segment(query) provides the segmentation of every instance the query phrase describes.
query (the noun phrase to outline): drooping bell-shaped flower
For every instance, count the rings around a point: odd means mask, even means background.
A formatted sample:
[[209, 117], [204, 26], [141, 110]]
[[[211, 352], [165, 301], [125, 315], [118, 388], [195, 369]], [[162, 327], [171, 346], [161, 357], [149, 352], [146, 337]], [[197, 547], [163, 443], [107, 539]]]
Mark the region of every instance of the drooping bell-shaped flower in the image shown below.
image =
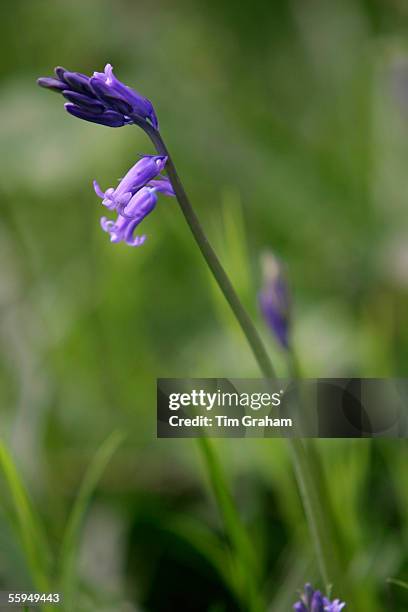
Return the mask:
[[124, 241], [130, 246], [141, 246], [146, 240], [146, 235], [136, 236], [133, 235], [135, 229], [148, 214], [155, 208], [157, 201], [157, 194], [155, 188], [144, 187], [133, 196], [127, 205], [123, 207], [116, 221], [109, 220], [105, 217], [101, 217], [101, 226], [103, 230], [110, 234], [110, 238], [111, 242], [119, 242]]
[[110, 238], [111, 242], [124, 242], [130, 246], [140, 246], [146, 241], [146, 235], [142, 235], [134, 236], [134, 231], [148, 214], [150, 214], [156, 205], [158, 197], [158, 189], [154, 187], [143, 187], [132, 197], [126, 206], [121, 206], [116, 221], [109, 220], [105, 217], [101, 217], [101, 226], [104, 231], [110, 234]]
[[[111, 210], [118, 209], [118, 206], [122, 206], [127, 204], [136, 192], [161, 173], [165, 166], [167, 159], [165, 156], [144, 156], [134, 165], [120, 181], [116, 189], [111, 187], [104, 192], [96, 181], [93, 182], [96, 194], [102, 199], [102, 204]], [[170, 193], [166, 195], [173, 195], [172, 188]], [[167, 183], [167, 179], [163, 179]], [[153, 183], [152, 187], [156, 186]]]
[[151, 213], [156, 205], [159, 193], [170, 196], [174, 196], [174, 192], [169, 179], [159, 174], [164, 168], [167, 160], [166, 156], [153, 156], [149, 155], [142, 158], [132, 167], [121, 181], [116, 189], [110, 188], [104, 192], [94, 180], [94, 190], [102, 200], [102, 204], [110, 210], [116, 210], [119, 217], [114, 221], [102, 216], [101, 223], [102, 229], [110, 235], [111, 242], [124, 242], [130, 246], [141, 246], [146, 240], [146, 235], [134, 236], [134, 231], [147, 215]]

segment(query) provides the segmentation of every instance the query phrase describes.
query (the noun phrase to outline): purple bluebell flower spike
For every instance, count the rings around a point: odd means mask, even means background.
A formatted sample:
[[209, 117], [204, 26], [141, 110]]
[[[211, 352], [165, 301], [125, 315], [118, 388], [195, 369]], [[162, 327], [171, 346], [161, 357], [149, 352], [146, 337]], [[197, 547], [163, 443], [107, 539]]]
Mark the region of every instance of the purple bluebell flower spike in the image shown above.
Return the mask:
[[[120, 127], [127, 124], [137, 124], [147, 131], [157, 132], [158, 124], [156, 114], [150, 101], [117, 79], [110, 64], [106, 64], [104, 72], [95, 72], [91, 78], [82, 73], [69, 71], [62, 67], [55, 68], [55, 77], [45, 77], [37, 80], [39, 85], [62, 94], [67, 101], [65, 105], [66, 111], [77, 118], [111, 127]], [[116, 222], [103, 217], [101, 221], [102, 228], [110, 234], [112, 243], [123, 241], [132, 246], [140, 246], [145, 240], [145, 236], [133, 237], [133, 232], [139, 224], [156, 206], [158, 192], [168, 196], [175, 196], [174, 191], [169, 179], [161, 174], [168, 160], [167, 155], [144, 155], [128, 172], [116, 188], [110, 187], [104, 192], [95, 180], [93, 189], [102, 200], [102, 204], [108, 209], [119, 213]]]
[[142, 128], [145, 122], [156, 130], [158, 129], [158, 122], [153, 106], [150, 101], [117, 79], [110, 64], [106, 64], [104, 72], [95, 72], [91, 78], [81, 73], [68, 71], [62, 67], [55, 68], [55, 77], [43, 77], [37, 80], [38, 85], [62, 94], [69, 101], [65, 105], [65, 109], [72, 115], [78, 118], [110, 127], [119, 127], [137, 122]]
[[258, 296], [260, 308], [263, 316], [267, 324], [283, 348], [288, 349], [289, 345], [290, 319], [290, 302], [288, 288], [283, 275], [281, 265], [277, 259], [270, 253], [265, 253], [262, 259], [263, 277], [263, 287]]
[[341, 612], [345, 608], [346, 604], [338, 599], [331, 601], [326, 597], [322, 595], [320, 591], [315, 591], [309, 583], [304, 586], [304, 591], [301, 596], [299, 601], [294, 604], [293, 609], [296, 612]]
[[[65, 97], [69, 100], [66, 106], [68, 112], [83, 119], [116, 127], [130, 123], [141, 127], [149, 137], [159, 155], [167, 158], [166, 169], [169, 179], [161, 177], [152, 180], [133, 195], [125, 191], [111, 208], [116, 208], [118, 215], [116, 222], [105, 218], [101, 220], [103, 229], [109, 233], [113, 241], [125, 240], [133, 246], [141, 246], [146, 236], [133, 236], [134, 230], [146, 215], [153, 210], [157, 200], [157, 192], [169, 193], [174, 189], [181, 211], [196, 242], [219, 287], [232, 310], [245, 336], [264, 378], [275, 379], [275, 370], [257, 329], [242, 304], [230, 280], [212, 247], [190, 202], [172, 159], [158, 129], [157, 118], [150, 102], [117, 80], [108, 65], [104, 72], [94, 75], [93, 88], [89, 77], [76, 73], [70, 73], [59, 66], [55, 71], [56, 79], [50, 77], [39, 79], [39, 85], [58, 92], [66, 92]], [[297, 480], [310, 508], [308, 516], [316, 545], [316, 553], [324, 582], [329, 583], [328, 559], [331, 551], [325, 549], [326, 531], [313, 504], [308, 501], [316, 496], [308, 493], [310, 486], [314, 491], [313, 466], [298, 439], [289, 439], [296, 469]], [[327, 612], [341, 612], [345, 604], [338, 600], [330, 601], [322, 599]], [[210, 466], [214, 460], [213, 452], [203, 437], [205, 459]], [[249, 573], [248, 601], [252, 602], [257, 586]], [[104, 109], [101, 113], [99, 107], [90, 109], [92, 103], [72, 93], [84, 95], [92, 100], [102, 102]], [[114, 194], [114, 189], [104, 192], [97, 186], [101, 198], [107, 199], [110, 208], [109, 195]], [[302, 600], [295, 605], [298, 612], [310, 612]], [[287, 329], [281, 335], [283, 343], [287, 338]], [[305, 486], [307, 473], [310, 472], [309, 485]], [[239, 526], [239, 518], [235, 516], [235, 524]], [[235, 534], [229, 537], [235, 543]]]
[[[275, 373], [266, 350], [253, 323], [241, 303], [231, 283], [206, 236], [196, 215], [159, 131], [158, 120], [151, 102], [121, 82], [114, 76], [111, 65], [107, 64], [103, 73], [96, 73], [91, 77], [75, 72], [71, 72], [62, 67], [55, 68], [55, 77], [46, 77], [38, 79], [38, 85], [63, 94], [68, 101], [64, 107], [70, 114], [85, 120], [113, 127], [133, 124], [142, 128], [151, 140], [158, 154], [167, 158], [166, 170], [169, 178], [160, 176], [156, 179], [152, 179], [146, 186], [166, 195], [176, 195], [179, 205], [187, 223], [204, 257], [220, 288], [232, 309], [250, 345], [264, 375], [268, 378], [273, 378]], [[130, 214], [127, 206], [132, 198], [132, 192], [123, 192], [114, 202], [110, 197], [116, 190], [112, 188], [104, 192], [95, 184], [95, 189], [107, 208], [124, 212], [122, 216]], [[111, 229], [115, 222], [106, 220], [105, 227]], [[97, 105], [100, 101], [103, 105], [103, 112]]]

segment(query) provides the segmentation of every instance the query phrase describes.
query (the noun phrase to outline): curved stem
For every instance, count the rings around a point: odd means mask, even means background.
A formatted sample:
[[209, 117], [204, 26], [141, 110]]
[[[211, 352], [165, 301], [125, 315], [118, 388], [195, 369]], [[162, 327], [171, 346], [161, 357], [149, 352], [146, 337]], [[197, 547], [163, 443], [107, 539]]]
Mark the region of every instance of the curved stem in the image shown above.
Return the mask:
[[243, 331], [259, 366], [265, 377], [274, 378], [275, 372], [268, 355], [256, 328], [246, 310], [242, 304], [234, 288], [216, 254], [209, 242], [193, 209], [178, 175], [174, 164], [166, 146], [159, 133], [150, 126], [143, 125], [143, 129], [147, 132], [160, 155], [166, 155], [168, 159], [166, 169], [174, 190], [181, 209], [200, 250], [204, 257], [219, 287], [223, 293]]
[[333, 554], [332, 548], [330, 545], [329, 535], [325, 525], [326, 520], [318, 494], [312, 464], [302, 440], [295, 438], [289, 438], [288, 441], [300, 495], [304, 509], [315, 550], [320, 574], [327, 593], [333, 584], [330, 578], [334, 573], [331, 569]]
[[[168, 156], [166, 169], [181, 209], [200, 250], [240, 325], [245, 335], [263, 375], [267, 379], [275, 379], [275, 371], [261, 339], [251, 319], [242, 304], [217, 256], [209, 242], [193, 209], [179, 177], [169, 152], [159, 132], [154, 129], [151, 125], [135, 116], [134, 121], [147, 133], [159, 154]], [[323, 513], [319, 503], [319, 498], [314, 476], [313, 466], [303, 445], [301, 440], [289, 439], [289, 444], [296, 477], [316, 554], [320, 571], [326, 589], [330, 583], [330, 573], [328, 569], [330, 565], [330, 543], [321, 520]], [[204, 455], [211, 475], [212, 466], [209, 464], [208, 449], [206, 445]], [[239, 519], [234, 525], [240, 525]]]
[[[305, 512], [314, 544], [320, 573], [327, 591], [333, 584], [329, 579], [333, 581], [338, 574], [336, 557], [335, 552], [330, 544], [331, 540], [329, 505], [325, 490], [319, 458], [309, 440], [305, 440], [292, 438], [288, 440], [294, 468]], [[302, 379], [298, 358], [291, 343], [287, 352], [288, 374], [294, 380]], [[301, 389], [299, 400], [299, 405], [306, 405]], [[324, 497], [324, 510], [322, 501]]]

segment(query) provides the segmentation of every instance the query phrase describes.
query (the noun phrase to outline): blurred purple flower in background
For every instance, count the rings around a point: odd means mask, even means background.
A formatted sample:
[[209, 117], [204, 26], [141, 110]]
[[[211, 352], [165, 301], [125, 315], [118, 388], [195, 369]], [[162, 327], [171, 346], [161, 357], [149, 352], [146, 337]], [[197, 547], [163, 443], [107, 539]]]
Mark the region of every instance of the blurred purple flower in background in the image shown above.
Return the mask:
[[262, 266], [263, 286], [259, 294], [259, 303], [262, 314], [267, 324], [283, 348], [288, 349], [289, 345], [290, 319], [290, 302], [288, 288], [282, 270], [282, 266], [276, 257], [270, 251], [263, 254], [261, 262]]
[[[94, 190], [102, 200], [102, 204], [110, 210], [115, 210], [119, 214], [115, 222], [105, 217], [100, 218], [102, 229], [110, 235], [111, 242], [125, 242], [130, 246], [140, 246], [146, 241], [146, 235], [133, 237], [134, 230], [141, 222], [156, 206], [159, 192], [172, 197], [174, 193], [169, 180], [159, 173], [164, 169], [167, 160], [166, 156], [148, 156], [143, 157], [132, 167], [121, 181], [116, 189], [111, 187], [104, 192], [94, 180]], [[152, 180], [158, 176], [158, 180]]]
[[103, 73], [95, 72], [92, 77], [76, 72], [71, 72], [61, 67], [55, 68], [55, 77], [41, 77], [36, 82], [43, 87], [61, 93], [68, 101], [65, 105], [67, 112], [81, 119], [111, 127], [120, 127], [134, 122], [132, 117], [136, 116], [151, 123], [154, 128], [158, 129], [157, 117], [150, 101], [118, 80], [115, 76], [111, 65], [107, 64]]
[[294, 604], [293, 609], [297, 612], [341, 612], [346, 605], [346, 604], [338, 599], [331, 601], [320, 593], [320, 591], [315, 591], [311, 584], [307, 583], [304, 588], [304, 591], [300, 598], [300, 601]]

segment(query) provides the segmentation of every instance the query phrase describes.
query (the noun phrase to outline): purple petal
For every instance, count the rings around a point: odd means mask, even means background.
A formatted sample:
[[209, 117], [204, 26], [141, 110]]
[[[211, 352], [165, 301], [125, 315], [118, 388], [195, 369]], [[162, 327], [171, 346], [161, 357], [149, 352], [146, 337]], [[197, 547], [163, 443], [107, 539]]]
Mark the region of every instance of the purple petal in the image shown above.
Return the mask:
[[115, 192], [115, 197], [119, 196], [123, 193], [130, 192], [134, 193], [143, 187], [152, 179], [159, 174], [166, 164], [167, 157], [163, 156], [145, 156], [136, 163], [126, 174], [121, 180]]
[[175, 196], [174, 190], [170, 181], [167, 177], [161, 177], [161, 178], [154, 180], [149, 181], [148, 186], [151, 186], [164, 195], [169, 196]]
[[138, 247], [143, 245], [147, 238], [146, 235], [143, 235], [139, 236], [135, 236], [135, 237], [131, 239], [127, 239], [126, 242], [127, 245], [133, 247]]
[[82, 73], [65, 71], [64, 74], [64, 81], [69, 84], [71, 89], [79, 93], [83, 93], [92, 97], [96, 97], [91, 87], [90, 82], [90, 78]]
[[326, 597], [322, 595], [320, 591], [315, 591], [310, 583], [307, 583], [304, 588], [304, 591], [301, 597], [301, 601], [297, 602], [292, 608], [297, 612], [340, 612], [344, 608], [346, 604], [337, 599], [332, 602]]
[[112, 66], [107, 64], [103, 73], [95, 72], [91, 80], [92, 87], [99, 92], [98, 97], [111, 104], [114, 97], [118, 102], [124, 102], [130, 107], [131, 111], [124, 113], [127, 114], [132, 113], [144, 119], [149, 119], [154, 127], [158, 129], [158, 121], [152, 103], [146, 98], [117, 79], [113, 72]]
[[151, 113], [150, 111], [149, 118], [153, 126], [157, 131], [159, 127], [158, 119], [153, 107], [152, 105]]
[[143, 219], [143, 217], [137, 217], [128, 223], [124, 232], [123, 233], [123, 238], [127, 244], [132, 245], [135, 240], [135, 238], [133, 234], [135, 230], [139, 225]]
[[132, 198], [128, 204], [125, 211], [127, 216], [137, 220], [140, 223], [154, 208], [157, 202], [157, 196], [153, 189], [145, 187], [138, 191]]
[[117, 225], [114, 221], [110, 220], [103, 216], [100, 221], [101, 226], [104, 231], [110, 234], [110, 242], [120, 242], [123, 237], [123, 232], [122, 228]]
[[325, 612], [324, 609], [324, 605], [322, 596], [320, 592], [321, 591], [316, 591], [314, 594], [312, 599], [310, 611], [313, 612]]
[[277, 339], [283, 348], [288, 348], [289, 342], [289, 321], [285, 313], [280, 309], [279, 304], [277, 304], [273, 296], [273, 288], [269, 288], [259, 293], [259, 303], [261, 311], [265, 321], [270, 329], [275, 335]]
[[328, 600], [328, 604], [325, 608], [325, 612], [341, 612], [344, 608], [346, 605], [345, 603], [340, 601], [339, 599], [335, 599], [331, 604]]
[[66, 103], [64, 106], [68, 113], [78, 118], [110, 127], [120, 127], [125, 124], [124, 117], [118, 113], [108, 110], [101, 114], [94, 114], [79, 107], [74, 104], [70, 103]]
[[106, 198], [105, 197], [105, 192], [103, 192], [98, 183], [95, 179], [93, 182], [94, 192], [102, 199]]
[[63, 95], [67, 100], [93, 113], [99, 114], [105, 111], [105, 107], [101, 102], [96, 100], [86, 95], [72, 91], [64, 90]]
[[308, 608], [311, 604], [314, 593], [314, 589], [310, 583], [306, 583], [304, 589], [304, 594], [303, 598]]
[[106, 217], [102, 217], [100, 220], [101, 228], [102, 226], [103, 231], [110, 233], [115, 227], [115, 225], [114, 221], [109, 219]]
[[42, 87], [53, 90], [53, 91], [60, 92], [65, 89], [66, 89], [66, 84], [52, 77], [42, 77], [38, 79], [37, 80], [37, 84]]
[[114, 93], [112, 89], [103, 82], [95, 78], [91, 78], [91, 84], [92, 88], [96, 96], [101, 100], [108, 106], [114, 110], [127, 115], [131, 114], [133, 109], [131, 104], [130, 104], [120, 95]]
[[69, 71], [67, 71], [64, 67], [58, 66], [54, 69], [54, 72], [59, 80], [64, 81], [64, 74]]
[[122, 195], [115, 199], [117, 213], [126, 218], [131, 219], [133, 218], [133, 215], [128, 215], [125, 211], [125, 209], [129, 203], [133, 195], [130, 191]]

